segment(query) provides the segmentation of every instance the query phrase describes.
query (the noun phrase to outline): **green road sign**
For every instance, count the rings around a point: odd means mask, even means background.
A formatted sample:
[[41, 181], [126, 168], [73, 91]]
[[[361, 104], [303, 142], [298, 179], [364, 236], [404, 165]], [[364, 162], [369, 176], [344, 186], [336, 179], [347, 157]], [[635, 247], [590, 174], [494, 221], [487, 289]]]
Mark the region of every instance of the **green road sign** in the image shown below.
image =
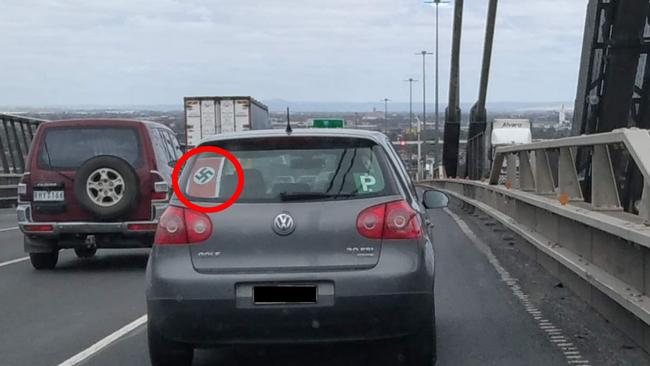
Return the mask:
[[314, 119], [313, 122], [313, 127], [316, 128], [344, 128], [346, 123], [344, 119]]

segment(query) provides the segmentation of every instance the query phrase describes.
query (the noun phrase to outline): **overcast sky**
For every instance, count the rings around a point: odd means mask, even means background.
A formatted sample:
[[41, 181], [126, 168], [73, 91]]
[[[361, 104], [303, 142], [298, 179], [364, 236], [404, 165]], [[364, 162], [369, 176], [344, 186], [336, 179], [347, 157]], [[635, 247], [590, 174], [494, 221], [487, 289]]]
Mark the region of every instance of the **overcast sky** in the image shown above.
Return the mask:
[[[180, 104], [184, 95], [249, 95], [265, 100], [372, 102], [388, 97], [397, 101], [408, 101], [408, 84], [402, 81], [410, 76], [421, 80], [421, 59], [414, 52], [434, 49], [434, 10], [418, 0], [20, 0], [2, 0], [0, 15], [0, 105], [143, 104]], [[587, 0], [500, 0], [488, 100], [533, 102], [570, 101], [574, 99]], [[488, 0], [466, 0], [463, 24], [461, 66], [461, 100], [467, 103], [476, 99]], [[447, 99], [452, 7], [440, 8], [440, 62], [441, 100]], [[433, 87], [433, 58], [429, 59], [427, 81]], [[421, 100], [419, 84], [414, 99]]]

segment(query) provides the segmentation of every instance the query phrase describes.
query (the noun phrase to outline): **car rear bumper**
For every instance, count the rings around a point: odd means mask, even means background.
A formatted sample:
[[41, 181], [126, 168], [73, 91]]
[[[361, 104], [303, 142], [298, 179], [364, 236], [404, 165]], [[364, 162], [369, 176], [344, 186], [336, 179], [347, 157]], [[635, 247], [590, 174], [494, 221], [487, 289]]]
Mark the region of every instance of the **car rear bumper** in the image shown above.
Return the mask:
[[26, 234], [48, 236], [56, 236], [66, 234], [119, 234], [126, 235], [130, 234], [147, 235], [145, 234], [153, 235], [156, 229], [157, 221], [135, 221], [131, 222], [111, 222], [107, 223], [91, 222], [53, 222], [21, 223], [18, 224], [21, 231]]
[[154, 235], [158, 219], [168, 204], [166, 203], [160, 205], [152, 208], [155, 219], [146, 221], [110, 222], [87, 221], [65, 222], [36, 222], [32, 219], [31, 210], [31, 205], [27, 204], [22, 204], [17, 207], [17, 212], [18, 226], [23, 233], [34, 236], [51, 237], [55, 237], [66, 234], [120, 234], [126, 236], [140, 235], [149, 236]]
[[[188, 247], [174, 248], [154, 247], [147, 271], [147, 300], [149, 321], [163, 336], [176, 341], [199, 345], [262, 343], [301, 343], [372, 340], [402, 337], [416, 332], [432, 320], [433, 296], [433, 255], [430, 249], [424, 254], [384, 245], [378, 265], [372, 269], [305, 273], [203, 274], [195, 272], [190, 260], [165, 263], [167, 255], [157, 257], [160, 250], [190, 251]], [[333, 299], [324, 303], [287, 305], [254, 305], [239, 298], [239, 286], [254, 284], [296, 284], [333, 283]]]
[[234, 301], [222, 300], [154, 300], [148, 302], [149, 320], [155, 328], [167, 337], [176, 341], [197, 345], [234, 344], [310, 343], [321, 342], [366, 341], [402, 337], [412, 333], [431, 320], [433, 297], [431, 293], [416, 293], [363, 296], [337, 297], [334, 305], [325, 307], [293, 306], [268, 306], [257, 308], [237, 308]]

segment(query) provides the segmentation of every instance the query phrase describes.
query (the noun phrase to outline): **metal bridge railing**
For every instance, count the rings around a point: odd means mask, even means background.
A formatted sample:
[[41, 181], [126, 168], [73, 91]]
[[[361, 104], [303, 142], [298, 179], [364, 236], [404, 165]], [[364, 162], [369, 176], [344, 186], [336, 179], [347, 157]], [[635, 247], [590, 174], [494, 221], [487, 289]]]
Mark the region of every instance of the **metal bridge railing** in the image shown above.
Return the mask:
[[33, 136], [39, 124], [47, 120], [28, 118], [7, 114], [0, 114], [0, 172], [7, 174], [14, 173], [23, 173], [25, 169], [25, 159], [29, 150]]
[[[590, 195], [586, 200], [591, 203], [591, 209], [600, 210], [623, 210], [619, 192], [619, 183], [614, 173], [610, 146], [615, 145], [624, 149], [644, 177], [644, 187], [642, 196], [635, 206], [638, 215], [649, 221], [650, 217], [650, 135], [648, 130], [632, 128], [616, 130], [612, 132], [543, 141], [529, 144], [500, 147], [496, 149], [494, 160], [489, 179], [490, 185], [498, 184], [504, 160], [507, 166], [507, 184], [522, 190], [544, 195], [556, 195], [563, 200], [574, 201], [585, 201], [582, 187], [589, 187]], [[590, 165], [580, 170], [591, 171], [591, 178], [587, 185], [580, 183], [575, 163], [576, 152], [578, 148], [589, 148], [591, 154]], [[552, 155], [558, 158], [553, 160]]]
[[17, 185], [25, 169], [25, 163], [27, 154], [37, 127], [47, 120], [36, 119], [0, 113], [0, 205], [3, 206], [14, 203], [17, 198]]
[[[572, 137], [497, 148], [494, 158], [489, 181], [462, 179], [436, 179], [425, 183], [449, 194], [453, 204], [462, 209], [488, 216], [515, 234], [520, 239], [521, 249], [628, 335], [646, 350], [650, 351], [650, 198], [650, 134], [648, 130], [634, 129], [623, 129], [607, 133]], [[623, 209], [619, 195], [621, 181], [615, 176], [612, 155], [624, 155], [628, 160], [633, 161], [645, 180], [642, 194], [633, 211]], [[579, 149], [589, 157], [588, 164], [579, 170], [589, 172], [580, 178], [574, 157]], [[504, 161], [506, 164], [506, 182], [499, 183]]]

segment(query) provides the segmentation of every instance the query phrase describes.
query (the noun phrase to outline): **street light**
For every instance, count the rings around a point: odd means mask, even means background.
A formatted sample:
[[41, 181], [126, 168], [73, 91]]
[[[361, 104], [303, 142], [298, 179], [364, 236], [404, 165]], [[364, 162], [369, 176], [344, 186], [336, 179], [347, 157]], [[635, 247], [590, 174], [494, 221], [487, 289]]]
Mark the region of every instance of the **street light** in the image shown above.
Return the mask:
[[435, 4], [435, 142], [435, 148], [434, 155], [435, 153], [436, 164], [439, 164], [439, 94], [439, 35], [439, 7], [442, 3], [443, 6], [451, 2], [448, 0], [432, 0], [424, 2], [427, 4]]
[[410, 79], [405, 80], [405, 82], [409, 82], [409, 124], [411, 131], [413, 128], [413, 114], [412, 105], [413, 87], [413, 83], [419, 81], [412, 78], [408, 78]]
[[388, 122], [387, 107], [388, 103], [390, 100], [391, 99], [385, 98], [383, 99], [385, 106], [385, 110], [384, 131], [385, 134], [388, 135]]
[[422, 57], [422, 72], [423, 94], [423, 112], [422, 121], [423, 125], [422, 130], [426, 130], [426, 56], [428, 55], [432, 55], [434, 54], [425, 50], [420, 51], [422, 52], [416, 53], [416, 55], [421, 55]]
[[416, 177], [418, 181], [422, 180], [423, 176], [422, 171], [422, 163], [421, 148], [422, 144], [421, 135], [421, 125], [422, 125], [420, 120], [416, 115], [417, 125], [417, 177]]

